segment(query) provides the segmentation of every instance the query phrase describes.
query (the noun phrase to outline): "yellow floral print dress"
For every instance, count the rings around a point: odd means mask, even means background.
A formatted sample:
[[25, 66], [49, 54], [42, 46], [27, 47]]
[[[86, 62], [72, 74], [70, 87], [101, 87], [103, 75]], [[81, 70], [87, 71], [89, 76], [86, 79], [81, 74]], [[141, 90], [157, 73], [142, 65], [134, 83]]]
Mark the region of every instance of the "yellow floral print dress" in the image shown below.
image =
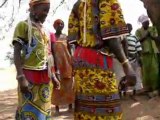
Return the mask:
[[128, 35], [128, 30], [126, 26], [120, 6], [117, 0], [86, 0], [86, 2], [79, 0], [75, 4], [70, 15], [69, 20], [69, 27], [68, 36], [70, 45], [75, 42], [77, 46], [74, 55], [74, 59], [73, 63], [75, 83], [75, 108], [74, 119], [77, 120], [122, 120], [122, 111], [120, 105], [120, 99], [118, 94], [118, 90], [116, 86], [116, 82], [115, 75], [112, 71], [112, 59], [109, 55], [105, 54], [105, 55], [100, 52], [102, 50], [109, 51], [104, 46], [104, 41], [113, 38], [118, 38], [124, 35]]

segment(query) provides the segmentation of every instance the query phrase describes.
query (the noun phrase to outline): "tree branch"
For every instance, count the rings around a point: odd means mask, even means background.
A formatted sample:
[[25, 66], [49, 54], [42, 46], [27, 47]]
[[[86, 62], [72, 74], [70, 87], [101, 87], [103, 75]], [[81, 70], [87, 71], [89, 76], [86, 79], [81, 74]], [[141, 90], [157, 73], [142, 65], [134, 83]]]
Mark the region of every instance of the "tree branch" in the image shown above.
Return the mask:
[[19, 0], [19, 9], [20, 7], [21, 3], [20, 5], [21, 1], [22, 0]]
[[58, 6], [53, 10], [53, 15], [56, 13], [57, 9], [65, 3], [65, 0], [62, 0]]
[[0, 8], [4, 6], [6, 4], [8, 0], [4, 0], [4, 1], [0, 6]]

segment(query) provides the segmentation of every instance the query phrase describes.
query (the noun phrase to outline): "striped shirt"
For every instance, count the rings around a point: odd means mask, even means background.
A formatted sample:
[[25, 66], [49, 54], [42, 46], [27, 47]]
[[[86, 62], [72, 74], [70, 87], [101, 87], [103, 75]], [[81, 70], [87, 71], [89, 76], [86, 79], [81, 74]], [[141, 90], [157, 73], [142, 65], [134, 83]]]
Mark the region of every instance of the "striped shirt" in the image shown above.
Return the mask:
[[131, 34], [126, 37], [128, 45], [128, 53], [129, 61], [133, 61], [132, 62], [136, 60], [137, 54], [138, 52], [142, 51], [142, 49], [141, 45], [139, 41], [136, 37], [137, 36], [135, 36]]

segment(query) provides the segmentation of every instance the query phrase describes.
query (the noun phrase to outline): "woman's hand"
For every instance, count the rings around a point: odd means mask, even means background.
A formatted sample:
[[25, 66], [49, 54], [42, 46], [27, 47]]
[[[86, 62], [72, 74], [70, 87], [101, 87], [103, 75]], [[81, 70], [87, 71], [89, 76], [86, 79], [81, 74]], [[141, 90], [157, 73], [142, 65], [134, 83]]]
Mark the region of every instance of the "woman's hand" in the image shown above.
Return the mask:
[[136, 82], [136, 75], [133, 69], [129, 63], [127, 63], [123, 65], [124, 72], [125, 72], [126, 76], [127, 84], [126, 82], [127, 86], [135, 86]]
[[28, 87], [29, 83], [27, 79], [26, 79], [24, 75], [20, 76], [22, 77], [17, 78], [20, 88], [21, 92], [25, 94], [29, 92], [29, 88]]
[[129, 86], [135, 86], [136, 84], [136, 75], [134, 74], [127, 74], [126, 77], [127, 81], [126, 85]]
[[54, 90], [55, 89], [59, 90], [60, 88], [60, 83], [56, 76], [54, 75], [53, 74], [52, 81], [54, 86]]

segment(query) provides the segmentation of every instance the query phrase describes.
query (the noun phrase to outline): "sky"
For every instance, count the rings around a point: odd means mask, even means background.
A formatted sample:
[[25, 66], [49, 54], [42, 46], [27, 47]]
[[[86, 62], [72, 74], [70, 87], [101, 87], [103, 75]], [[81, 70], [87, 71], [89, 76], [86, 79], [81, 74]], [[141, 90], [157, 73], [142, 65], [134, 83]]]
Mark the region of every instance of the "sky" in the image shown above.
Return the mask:
[[[9, 51], [10, 51], [9, 45], [11, 42], [13, 33], [16, 23], [17, 23], [22, 20], [24, 20], [26, 19], [28, 15], [27, 10], [28, 12], [28, 3], [26, 3], [30, 0], [24, 0], [22, 5], [18, 11], [15, 11], [16, 17], [15, 23], [11, 30], [8, 32], [4, 31], [3, 30], [1, 34], [5, 34], [6, 38], [5, 40], [1, 41], [0, 42], [0, 49], [1, 53], [0, 58], [0, 68], [9, 67], [9, 61], [5, 60], [6, 52]], [[124, 16], [126, 23], [130, 23], [133, 25], [133, 29], [132, 33], [134, 34], [135, 30], [140, 27], [140, 24], [138, 24], [137, 20], [140, 15], [142, 14], [146, 14], [146, 10], [144, 9], [143, 4], [140, 0], [119, 0], [121, 6], [123, 11]], [[47, 18], [46, 17], [46, 22], [44, 23], [45, 27], [54, 32], [53, 25], [54, 20], [58, 19], [62, 19], [65, 23], [65, 27], [63, 31], [63, 32], [67, 34], [67, 28], [68, 18], [73, 5], [76, 1], [77, 0], [66, 0], [66, 3], [57, 9], [56, 13], [53, 16], [53, 11], [51, 10], [50, 9], [49, 14]], [[11, 15], [12, 7], [8, 7], [7, 10], [5, 9], [0, 8], [0, 14], [5, 14], [9, 17]], [[51, 9], [53, 8], [57, 8], [55, 7], [58, 6], [61, 0], [54, 0], [54, 2], [53, 4], [53, 0], [50, 1], [52, 1], [51, 5]], [[16, 6], [18, 0], [9, 0], [8, 6], [12, 5], [14, 3]], [[3, 27], [3, 22], [7, 22], [5, 21], [0, 21], [1, 22], [0, 27]], [[7, 18], [6, 20], [8, 20]]]

